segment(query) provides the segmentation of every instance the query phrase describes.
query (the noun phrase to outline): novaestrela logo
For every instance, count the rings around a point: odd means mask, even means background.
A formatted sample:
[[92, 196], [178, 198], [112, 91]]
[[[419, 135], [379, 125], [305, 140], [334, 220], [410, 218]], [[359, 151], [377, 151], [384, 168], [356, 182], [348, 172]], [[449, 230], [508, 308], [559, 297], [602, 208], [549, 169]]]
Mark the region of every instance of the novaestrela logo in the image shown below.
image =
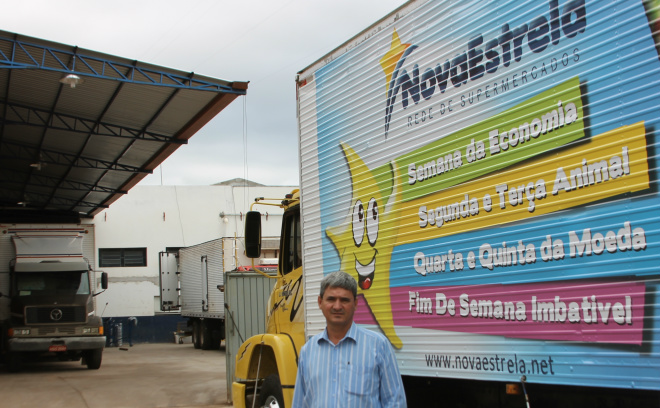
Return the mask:
[[[390, 49], [380, 61], [386, 77], [385, 137], [387, 137], [395, 104], [399, 94], [402, 108], [406, 109], [412, 102], [417, 105], [423, 97], [428, 102], [436, 92], [443, 94], [450, 85], [456, 88], [496, 72], [500, 66], [507, 67], [522, 60], [525, 53], [542, 53], [551, 45], [559, 44], [561, 37], [572, 38], [586, 30], [587, 24], [587, 13], [584, 0], [566, 1], [561, 8], [558, 0], [548, 0], [548, 15], [539, 15], [516, 27], [512, 27], [507, 23], [502, 24], [500, 34], [486, 41], [480, 32], [468, 39], [465, 47], [449, 47], [453, 50], [464, 48], [463, 52], [452, 51], [452, 56], [441, 54], [436, 65], [424, 68], [422, 73], [413, 53], [420, 47], [412, 44], [402, 43], [396, 30], [393, 33]], [[434, 53], [427, 50], [424, 54]]]

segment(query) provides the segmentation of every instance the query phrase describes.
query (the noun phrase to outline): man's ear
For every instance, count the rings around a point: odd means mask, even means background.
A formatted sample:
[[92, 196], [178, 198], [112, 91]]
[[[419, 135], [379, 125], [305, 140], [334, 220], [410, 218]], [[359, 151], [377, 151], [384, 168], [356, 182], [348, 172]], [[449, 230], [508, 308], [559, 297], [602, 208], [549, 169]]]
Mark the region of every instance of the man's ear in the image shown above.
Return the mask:
[[318, 296], [318, 304], [319, 308], [321, 308], [322, 298], [321, 296]]

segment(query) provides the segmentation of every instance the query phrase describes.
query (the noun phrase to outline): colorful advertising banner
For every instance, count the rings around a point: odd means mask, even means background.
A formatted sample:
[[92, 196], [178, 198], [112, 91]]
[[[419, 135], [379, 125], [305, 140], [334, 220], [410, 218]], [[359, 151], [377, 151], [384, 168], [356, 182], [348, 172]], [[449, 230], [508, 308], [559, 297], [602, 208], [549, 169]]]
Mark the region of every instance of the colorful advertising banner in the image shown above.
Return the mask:
[[403, 374], [518, 382], [521, 373], [531, 382], [660, 390], [660, 204], [657, 155], [660, 118], [660, 62], [650, 26], [651, 13], [641, 1], [540, 0], [524, 2], [416, 2], [372, 29], [310, 73], [301, 73], [307, 82], [299, 90], [302, 192], [319, 191], [321, 247], [317, 259], [305, 258], [325, 274], [341, 268], [355, 276], [359, 286], [358, 321], [385, 334], [395, 348]]

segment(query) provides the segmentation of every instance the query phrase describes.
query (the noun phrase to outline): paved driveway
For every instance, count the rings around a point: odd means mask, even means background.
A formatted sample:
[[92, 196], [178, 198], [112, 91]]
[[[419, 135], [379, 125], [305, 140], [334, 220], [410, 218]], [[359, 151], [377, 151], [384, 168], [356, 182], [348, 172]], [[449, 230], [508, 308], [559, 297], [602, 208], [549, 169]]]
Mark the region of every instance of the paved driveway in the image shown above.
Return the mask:
[[170, 407], [231, 407], [227, 402], [225, 354], [223, 350], [197, 350], [190, 344], [163, 343], [159, 344], [137, 344], [124, 350], [117, 348], [105, 348], [103, 360], [100, 370], [89, 370], [78, 362], [26, 362], [21, 373], [9, 373], [4, 365], [0, 365], [0, 393], [2, 406], [17, 408], [23, 407], [112, 408], [130, 407], [141, 408]]

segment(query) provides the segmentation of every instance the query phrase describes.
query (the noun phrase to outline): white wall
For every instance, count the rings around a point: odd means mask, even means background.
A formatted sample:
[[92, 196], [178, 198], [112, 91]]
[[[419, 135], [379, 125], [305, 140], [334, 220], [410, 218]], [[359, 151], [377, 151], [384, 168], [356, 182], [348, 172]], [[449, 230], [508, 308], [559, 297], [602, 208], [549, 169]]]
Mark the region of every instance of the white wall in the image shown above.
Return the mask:
[[[212, 186], [137, 186], [94, 218], [96, 234], [97, 259], [96, 269], [108, 272], [110, 284], [108, 290], [97, 297], [97, 307], [104, 317], [135, 316], [152, 316], [160, 311], [154, 298], [159, 296], [159, 253], [170, 247], [186, 247], [223, 237], [243, 237], [243, 222], [241, 212], [245, 214], [255, 197], [282, 198], [295, 187], [250, 187]], [[147, 248], [147, 267], [98, 267], [98, 248], [133, 248]], [[262, 213], [268, 212], [269, 217], [262, 217], [262, 237], [276, 237], [280, 234], [282, 210], [277, 207], [258, 207]], [[224, 219], [219, 215], [224, 212]]]

